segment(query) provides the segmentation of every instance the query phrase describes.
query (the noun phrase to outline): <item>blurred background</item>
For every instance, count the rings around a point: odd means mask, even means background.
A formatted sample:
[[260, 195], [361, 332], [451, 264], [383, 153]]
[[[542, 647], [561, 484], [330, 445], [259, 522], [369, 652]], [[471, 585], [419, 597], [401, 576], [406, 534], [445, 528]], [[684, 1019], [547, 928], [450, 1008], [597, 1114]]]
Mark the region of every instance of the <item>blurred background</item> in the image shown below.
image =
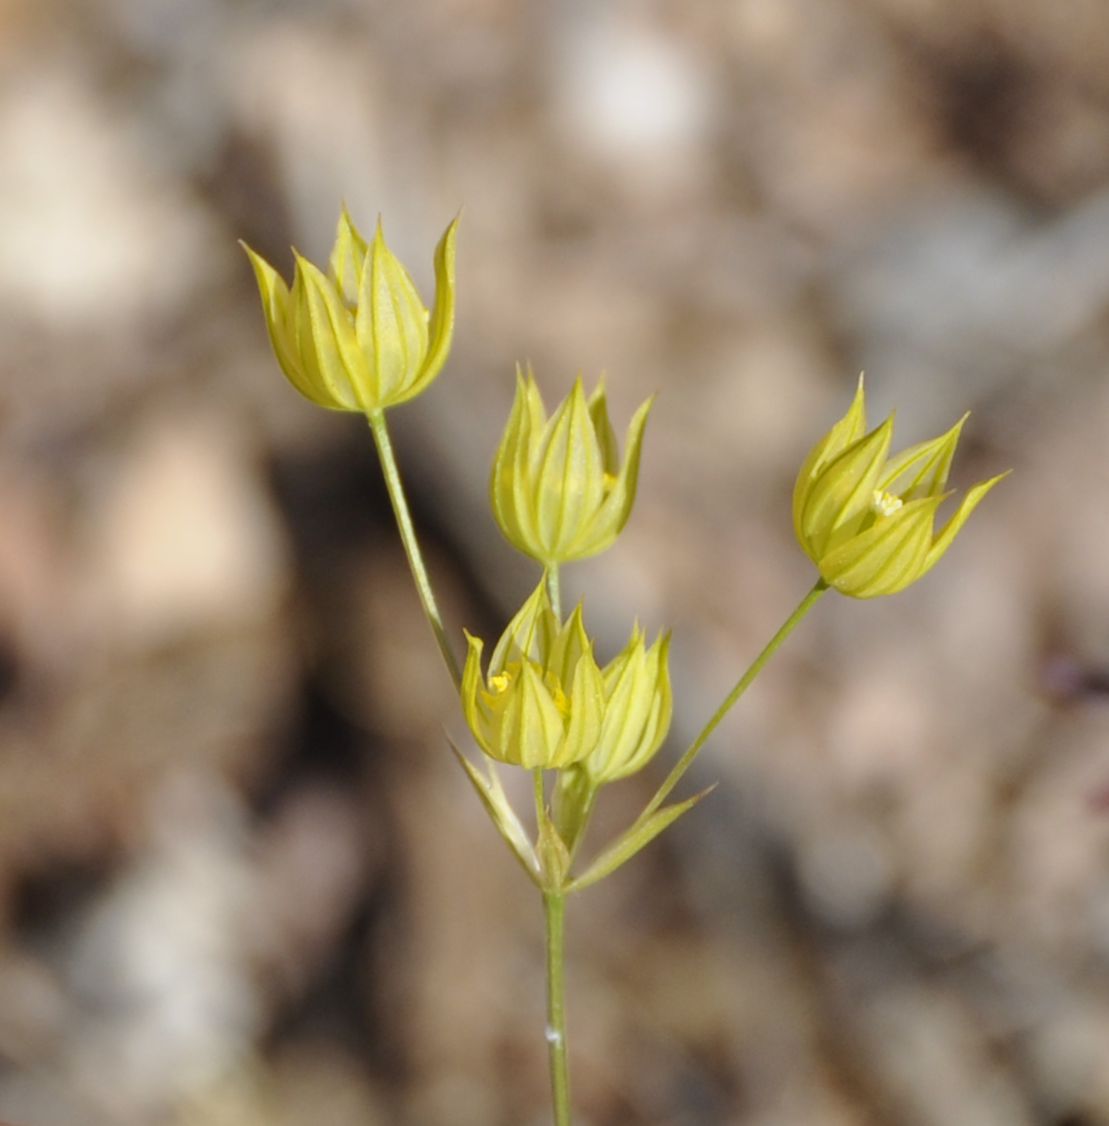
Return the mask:
[[934, 574], [896, 599], [823, 601], [717, 735], [684, 785], [721, 784], [701, 807], [604, 886], [571, 902], [569, 984], [573, 1075], [582, 1126], [1092, 1126], [1109, 1122], [1109, 12], [1104, 0], [611, 0], [83, 0], [2, 0], [0, 21], [0, 1118], [20, 1126], [538, 1126], [547, 1121], [540, 906], [450, 758], [444, 732], [466, 737], [403, 564], [365, 424], [299, 400], [273, 362], [241, 237], [290, 272], [290, 245], [322, 261], [343, 199], [366, 230], [383, 214], [391, 244], [431, 298], [433, 244], [463, 207], [453, 359], [428, 395], [389, 416], [447, 622], [495, 637], [536, 576], [497, 535], [484, 495], [518, 360], [531, 359], [549, 402], [605, 371], [617, 427], [655, 390], [636, 513], [615, 549], [564, 574], [609, 658], [633, 623], [674, 629], [675, 724], [670, 743], [647, 772], [606, 792], [597, 833], [624, 826], [814, 577], [792, 537], [788, 497], [803, 454], [845, 409], [863, 367], [875, 418], [898, 406], [901, 443], [935, 435], [973, 408], [952, 476], [958, 487], [1013, 466]]

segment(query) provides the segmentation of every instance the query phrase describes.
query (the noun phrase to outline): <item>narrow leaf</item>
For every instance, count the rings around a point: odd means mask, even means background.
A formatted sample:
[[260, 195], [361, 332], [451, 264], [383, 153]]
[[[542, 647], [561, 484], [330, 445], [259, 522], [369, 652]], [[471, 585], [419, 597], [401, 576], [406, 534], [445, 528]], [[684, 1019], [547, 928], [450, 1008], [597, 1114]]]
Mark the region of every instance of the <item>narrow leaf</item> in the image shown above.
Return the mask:
[[509, 803], [497, 776], [492, 772], [487, 780], [448, 736], [448, 743], [474, 788], [493, 824], [529, 877], [536, 885], [542, 888], [539, 861], [523, 827]]
[[646, 817], [638, 820], [608, 848], [598, 856], [586, 871], [567, 885], [567, 891], [577, 891], [596, 883], [614, 872], [634, 856], [685, 813], [698, 803], [715, 788], [714, 784], [690, 798], [655, 811]]

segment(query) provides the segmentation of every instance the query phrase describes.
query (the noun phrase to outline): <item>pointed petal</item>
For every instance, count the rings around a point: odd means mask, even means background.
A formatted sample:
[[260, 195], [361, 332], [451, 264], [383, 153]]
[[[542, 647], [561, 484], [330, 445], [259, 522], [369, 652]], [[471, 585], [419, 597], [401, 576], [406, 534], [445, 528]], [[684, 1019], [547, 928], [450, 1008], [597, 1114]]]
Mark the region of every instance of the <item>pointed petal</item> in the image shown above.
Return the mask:
[[629, 648], [629, 658], [618, 668], [618, 679], [606, 685], [607, 701], [604, 726], [596, 751], [587, 765], [598, 784], [611, 782], [634, 773], [647, 764], [661, 745], [669, 728], [672, 710], [672, 699], [668, 663], [670, 635], [665, 633], [645, 652], [641, 633], [635, 640], [634, 648]]
[[544, 635], [545, 616], [553, 616], [551, 609], [545, 581], [541, 579], [538, 585], [510, 621], [497, 643], [490, 660], [488, 675], [491, 677], [500, 674], [508, 663], [526, 658], [543, 665], [546, 655], [541, 652], [540, 642]]
[[950, 547], [956, 536], [969, 517], [991, 489], [1012, 471], [1009, 470], [974, 486], [968, 491], [958, 508], [937, 536], [928, 553], [924, 571], [930, 569]]
[[437, 376], [446, 362], [452, 342], [455, 316], [455, 261], [456, 239], [459, 218], [455, 218], [447, 228], [438, 245], [435, 256], [436, 295], [435, 304], [430, 317], [427, 351], [422, 369], [412, 389], [412, 395], [417, 394], [429, 385]]
[[528, 391], [521, 372], [517, 367], [515, 394], [509, 418], [495, 456], [490, 478], [490, 499], [495, 518], [504, 536], [517, 548], [526, 549], [526, 541], [521, 517], [525, 490], [520, 487], [521, 466], [527, 464], [528, 429]]
[[911, 447], [887, 461], [877, 487], [906, 501], [943, 493], [962, 427], [969, 416], [969, 411], [946, 433], [936, 438]]
[[890, 516], [881, 518], [871, 527], [822, 559], [819, 564], [822, 577], [836, 590], [855, 598], [868, 598], [896, 592], [919, 578], [930, 545], [935, 512], [943, 497], [930, 497], [910, 502]]
[[483, 751], [492, 754], [489, 726], [486, 718], [479, 704], [479, 692], [484, 689], [481, 667], [481, 659], [484, 642], [465, 631], [467, 646], [467, 653], [460, 690], [460, 699], [464, 717], [475, 739]]
[[561, 768], [583, 761], [595, 748], [601, 729], [604, 710], [604, 698], [601, 675], [591, 652], [587, 652], [576, 662], [569, 690], [569, 717], [563, 749], [556, 766]]
[[579, 601], [566, 623], [557, 629], [551, 640], [551, 645], [540, 661], [548, 672], [564, 685], [570, 685], [576, 664], [587, 654], [592, 653], [592, 643], [584, 626], [583, 603]]
[[298, 256], [296, 285], [302, 295], [301, 316], [306, 312], [309, 320], [312, 358], [310, 365], [304, 348], [307, 341], [303, 325], [299, 326], [302, 360], [318, 382], [343, 409], [370, 411], [377, 405], [367, 397], [368, 374], [364, 356], [358, 345], [350, 312], [346, 308], [333, 284], [315, 265]]
[[608, 413], [603, 374], [598, 384], [588, 401], [588, 407], [602, 454], [602, 464], [606, 473], [616, 476], [619, 466], [619, 454], [615, 432]]
[[288, 337], [302, 378], [312, 400], [333, 409], [349, 409], [344, 400], [337, 400], [320, 376], [305, 278], [300, 268], [298, 259], [290, 294]]
[[348, 307], [353, 309], [358, 303], [360, 282], [368, 247], [366, 242], [357, 229], [344, 202], [338, 222], [336, 236], [329, 260], [330, 276]]
[[608, 548], [628, 523], [637, 493], [638, 479], [645, 428], [656, 397], [652, 394], [637, 410], [630, 421], [625, 442], [625, 461], [609, 494], [598, 512], [573, 547], [573, 559], [586, 558]]
[[524, 373], [524, 380], [527, 393], [526, 400], [530, 427], [537, 437], [541, 434], [547, 424], [547, 414], [537, 382], [530, 362], [526, 367]]
[[812, 484], [824, 465], [836, 457], [866, 433], [866, 418], [864, 377], [861, 373], [853, 401], [847, 412], [811, 450], [803, 463], [796, 482], [793, 497], [793, 511], [795, 535], [804, 544], [805, 538], [802, 532], [801, 517], [808, 500], [808, 494]]
[[891, 442], [894, 418], [892, 414], [886, 421], [825, 464], [807, 491], [804, 507], [800, 515], [800, 542], [813, 560], [819, 562], [833, 534], [843, 525], [868, 513], [871, 499]]
[[556, 704], [534, 665], [524, 661], [517, 687], [516, 714], [510, 730], [505, 732], [509, 737], [509, 744], [504, 747], [510, 757], [506, 760], [528, 768], [547, 768], [558, 761], [565, 733], [565, 725], [562, 713]]
[[260, 294], [269, 337], [274, 354], [288, 380], [300, 394], [319, 405], [331, 408], [335, 406], [326, 395], [321, 398], [311, 382], [306, 378], [299, 361], [289, 327], [291, 301], [289, 288], [274, 268], [244, 242], [240, 242], [252, 265]]
[[610, 781], [634, 751], [650, 710], [653, 685], [648, 682], [646, 655], [641, 632], [636, 631], [626, 647], [605, 669], [605, 709], [603, 726], [596, 750], [586, 766], [597, 783]]
[[380, 221], [364, 265], [356, 319], [357, 337], [364, 351], [370, 356], [379, 407], [395, 405], [414, 395], [412, 386], [426, 358], [428, 343], [427, 312], [411, 279], [404, 267], [386, 246]]
[[513, 468], [513, 500], [521, 538], [516, 544], [519, 549], [546, 563], [539, 531], [539, 517], [533, 490], [543, 439], [547, 426], [547, 415], [537, 383], [529, 364], [526, 372], [524, 406], [520, 423], [520, 432]]
[[670, 641], [670, 632], [665, 632], [646, 653], [646, 690], [650, 695], [650, 706], [640, 730], [636, 746], [612, 776], [612, 781], [628, 776], [642, 769], [657, 753], [668, 733], [672, 716], [672, 692], [668, 661]]
[[574, 541], [603, 500], [603, 473], [601, 454], [580, 379], [575, 380], [571, 393], [558, 408], [548, 424], [544, 435], [536, 477], [533, 484], [535, 509], [538, 519], [538, 541], [547, 554], [547, 561], [557, 562], [565, 559], [564, 548]]

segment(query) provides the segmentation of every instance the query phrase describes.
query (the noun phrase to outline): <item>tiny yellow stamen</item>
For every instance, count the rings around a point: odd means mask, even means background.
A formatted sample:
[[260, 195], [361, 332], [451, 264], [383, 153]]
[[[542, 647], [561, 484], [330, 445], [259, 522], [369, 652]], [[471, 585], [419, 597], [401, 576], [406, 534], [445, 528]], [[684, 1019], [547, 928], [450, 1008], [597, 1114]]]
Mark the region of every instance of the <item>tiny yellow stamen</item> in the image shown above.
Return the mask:
[[493, 694], [499, 695], [507, 690], [511, 682], [511, 677], [506, 673], [500, 673], [489, 678], [489, 688]]
[[903, 503], [902, 499], [887, 491], [876, 489], [873, 493], [871, 507], [879, 516], [889, 516], [902, 507]]
[[568, 717], [570, 712], [570, 705], [569, 700], [565, 693], [558, 684], [554, 685], [553, 697], [556, 708], [563, 717]]

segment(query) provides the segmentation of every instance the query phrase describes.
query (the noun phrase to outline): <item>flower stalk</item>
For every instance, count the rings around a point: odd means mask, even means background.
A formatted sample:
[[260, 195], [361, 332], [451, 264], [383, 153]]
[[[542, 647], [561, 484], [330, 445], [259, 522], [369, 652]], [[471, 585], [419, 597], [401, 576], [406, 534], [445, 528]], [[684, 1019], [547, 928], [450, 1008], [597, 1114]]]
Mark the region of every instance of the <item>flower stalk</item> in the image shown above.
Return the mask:
[[642, 823], [655, 813], [687, 771], [700, 751], [719, 725], [754, 681], [768, 662], [829, 587], [825, 580], [819, 579], [742, 675], [695, 739], [676, 764], [638, 819]]
[[446, 632], [417, 538], [389, 434], [384, 411], [378, 410], [368, 415], [368, 421], [381, 464], [388, 493], [410, 570], [424, 613], [456, 690], [460, 689], [462, 680], [461, 671]]

